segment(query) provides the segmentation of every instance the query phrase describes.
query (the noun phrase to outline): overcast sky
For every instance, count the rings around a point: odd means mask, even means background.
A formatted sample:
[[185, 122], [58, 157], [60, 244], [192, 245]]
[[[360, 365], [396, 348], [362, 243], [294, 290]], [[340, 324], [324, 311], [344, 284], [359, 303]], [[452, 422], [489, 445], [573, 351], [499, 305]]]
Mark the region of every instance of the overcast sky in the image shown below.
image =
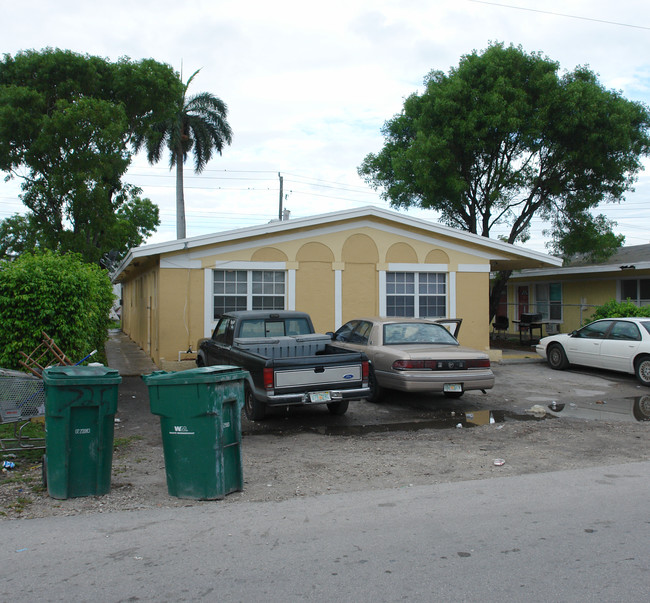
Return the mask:
[[[186, 0], [74, 1], [24, 0], [2, 3], [0, 50], [11, 55], [24, 49], [62, 48], [115, 60], [125, 55], [135, 60], [149, 57], [171, 65], [185, 77], [201, 68], [189, 92], [211, 92], [227, 102], [234, 143], [212, 161], [202, 175], [194, 176], [190, 162], [186, 165], [186, 200], [187, 236], [193, 236], [268, 222], [279, 215], [279, 177], [282, 173], [286, 207], [294, 218], [368, 205], [389, 206], [357, 176], [357, 168], [368, 153], [380, 150], [384, 141], [379, 130], [385, 121], [401, 110], [405, 97], [422, 88], [423, 78], [433, 69], [449, 72], [465, 53], [485, 49], [491, 40], [522, 46], [526, 52], [541, 51], [567, 71], [588, 64], [606, 87], [621, 91], [627, 98], [650, 103], [650, 4], [645, 0], [568, 0], [481, 2], [474, 0], [331, 0], [323, 4], [296, 0]], [[173, 240], [176, 235], [174, 172], [170, 172], [167, 158], [151, 167], [142, 156], [136, 158], [125, 180], [142, 187], [145, 195], [160, 207], [162, 224], [149, 243]], [[626, 235], [626, 245], [650, 243], [650, 174], [647, 170], [622, 205], [605, 205], [600, 211], [618, 222], [617, 232]], [[16, 182], [0, 183], [0, 219], [24, 210]], [[524, 246], [544, 252], [543, 223], [535, 222], [534, 238]], [[413, 211], [409, 214], [435, 220], [431, 212]]]

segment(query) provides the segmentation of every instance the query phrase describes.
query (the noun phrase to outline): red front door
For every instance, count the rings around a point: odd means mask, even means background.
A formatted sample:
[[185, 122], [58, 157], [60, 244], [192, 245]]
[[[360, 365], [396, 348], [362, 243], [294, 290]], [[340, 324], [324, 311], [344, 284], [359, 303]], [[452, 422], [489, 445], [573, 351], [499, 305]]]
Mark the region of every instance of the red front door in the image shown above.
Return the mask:
[[518, 305], [517, 314], [517, 318], [520, 319], [521, 318], [521, 314], [529, 312], [528, 306], [529, 300], [529, 290], [528, 286], [519, 286], [517, 292]]

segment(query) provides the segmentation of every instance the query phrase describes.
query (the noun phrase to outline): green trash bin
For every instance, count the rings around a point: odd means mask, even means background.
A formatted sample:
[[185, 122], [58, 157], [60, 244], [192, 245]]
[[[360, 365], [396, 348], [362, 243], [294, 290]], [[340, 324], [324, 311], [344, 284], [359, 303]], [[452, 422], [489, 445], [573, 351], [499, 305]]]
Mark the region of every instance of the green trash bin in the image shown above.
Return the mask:
[[118, 386], [122, 380], [117, 370], [101, 366], [58, 366], [45, 369], [43, 373], [46, 400], [45, 405], [46, 452], [44, 460], [44, 475], [49, 495], [58, 499], [105, 494], [110, 491], [114, 433], [114, 416], [117, 410]]
[[236, 367], [222, 365], [205, 367], [176, 372], [157, 371], [142, 377], [148, 387], [151, 413], [159, 416], [163, 444], [168, 492], [171, 496], [199, 500], [222, 499], [229, 493], [243, 490], [243, 480], [241, 442], [241, 413], [244, 403], [244, 384], [249, 372]]

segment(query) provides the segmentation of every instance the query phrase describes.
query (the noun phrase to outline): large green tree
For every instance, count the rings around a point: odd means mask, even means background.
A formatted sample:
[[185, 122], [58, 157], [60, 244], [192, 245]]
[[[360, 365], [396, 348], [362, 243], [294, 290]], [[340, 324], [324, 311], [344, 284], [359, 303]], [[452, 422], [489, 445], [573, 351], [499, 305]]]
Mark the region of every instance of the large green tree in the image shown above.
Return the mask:
[[[589, 69], [582, 67], [560, 75], [559, 64], [537, 53], [526, 53], [519, 47], [491, 44], [485, 51], [468, 54], [447, 74], [435, 70], [426, 77], [424, 91], [406, 98], [402, 112], [386, 122], [382, 131], [386, 141], [380, 152], [366, 156], [358, 171], [395, 208], [419, 207], [437, 211], [442, 223], [489, 238], [495, 226], [510, 228], [505, 240], [511, 243], [524, 242], [529, 239], [531, 221], [535, 216], [547, 221], [554, 232], [554, 252], [588, 252], [579, 231], [588, 227], [591, 238], [588, 244], [613, 251], [623, 240], [612, 233], [613, 223], [591, 212], [601, 202], [620, 201], [642, 167], [640, 158], [650, 151], [650, 116], [645, 105], [624, 99], [618, 92], [605, 89]], [[500, 295], [510, 275], [501, 272], [493, 286], [489, 309], [493, 317]]]
[[212, 157], [214, 150], [221, 155], [225, 145], [230, 145], [232, 141], [232, 130], [227, 121], [228, 106], [219, 98], [210, 93], [205, 92], [187, 97], [187, 91], [192, 81], [200, 70], [196, 70], [182, 87], [182, 93], [177, 100], [174, 113], [165, 120], [153, 124], [137, 138], [136, 147], [145, 146], [149, 163], [157, 163], [166, 149], [170, 154], [170, 168], [176, 168], [177, 239], [186, 238], [185, 202], [184, 197], [183, 168], [190, 152], [194, 155], [194, 173], [201, 173]]
[[108, 252], [124, 253], [130, 247], [141, 244], [159, 225], [158, 209], [150, 200], [141, 198], [141, 190], [122, 181], [135, 150], [134, 143], [151, 125], [167, 118], [182, 90], [176, 74], [170, 66], [149, 59], [135, 62], [125, 58], [113, 63], [98, 57], [50, 48], [40, 51], [24, 51], [13, 56], [5, 55], [0, 63], [0, 170], [6, 172], [8, 178], [20, 178], [22, 189], [21, 199], [29, 210], [24, 217], [14, 216], [1, 227], [12, 236], [2, 244], [6, 253], [18, 253], [31, 247], [82, 253], [86, 261], [97, 262]]

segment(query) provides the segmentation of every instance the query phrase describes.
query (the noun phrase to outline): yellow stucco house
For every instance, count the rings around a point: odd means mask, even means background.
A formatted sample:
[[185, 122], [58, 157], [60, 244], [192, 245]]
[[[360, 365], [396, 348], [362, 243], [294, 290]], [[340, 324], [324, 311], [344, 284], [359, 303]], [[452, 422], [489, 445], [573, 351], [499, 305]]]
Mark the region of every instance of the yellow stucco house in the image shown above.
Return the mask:
[[134, 248], [117, 269], [112, 280], [122, 284], [122, 330], [163, 369], [166, 363], [177, 361], [181, 352], [196, 348], [198, 339], [210, 335], [221, 313], [236, 309], [294, 309], [310, 313], [318, 332], [332, 331], [356, 316], [393, 315], [463, 318], [460, 343], [489, 351], [489, 279], [491, 270], [559, 266], [560, 259], [377, 207], [363, 208], [289, 220]]
[[589, 321], [595, 308], [612, 300], [623, 301], [629, 299], [638, 306], [650, 305], [650, 244], [621, 247], [611, 258], [599, 263], [576, 260], [562, 267], [521, 270], [515, 273], [509, 278], [507, 296], [502, 297], [498, 314], [508, 316], [510, 324], [510, 331], [516, 332], [514, 321], [523, 313], [539, 313], [546, 324], [546, 333], [570, 332]]

